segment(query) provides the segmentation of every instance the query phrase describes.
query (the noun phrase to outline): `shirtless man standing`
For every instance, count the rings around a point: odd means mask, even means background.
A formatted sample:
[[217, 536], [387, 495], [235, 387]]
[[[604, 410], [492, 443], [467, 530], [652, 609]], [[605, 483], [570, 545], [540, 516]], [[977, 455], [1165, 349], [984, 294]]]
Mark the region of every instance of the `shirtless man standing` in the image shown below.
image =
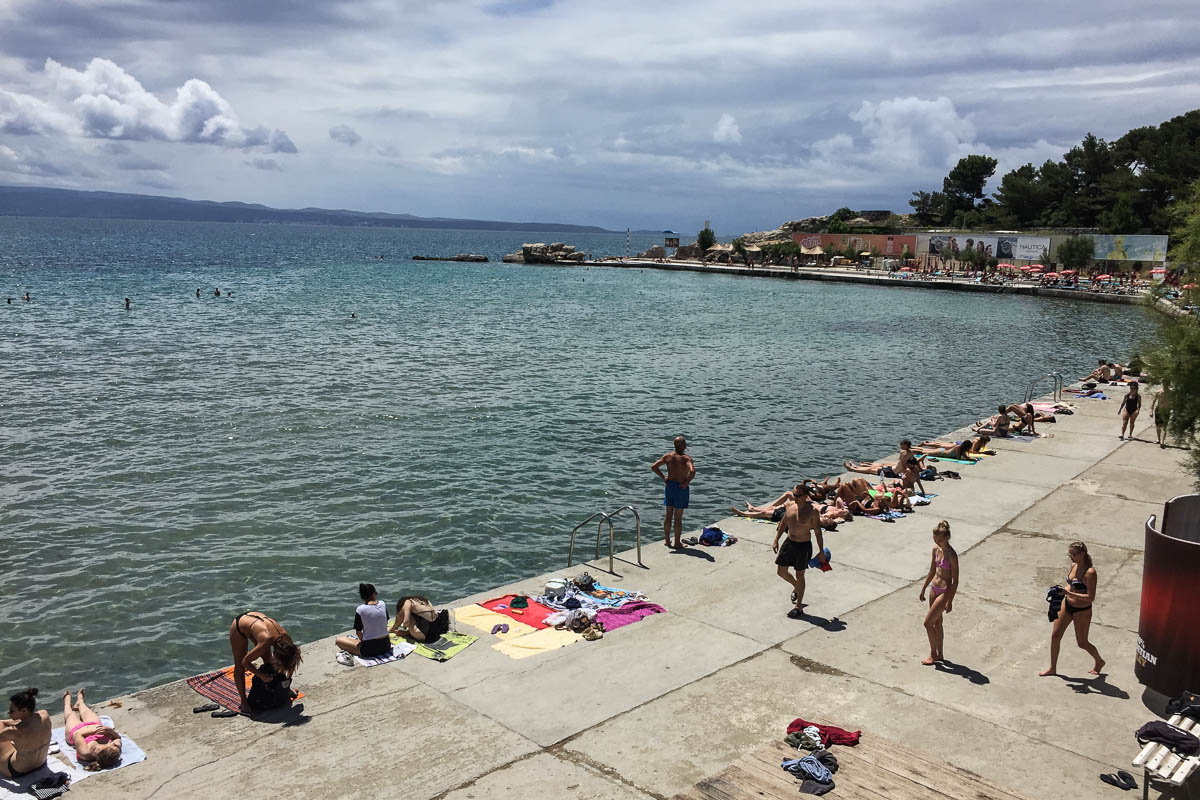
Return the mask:
[[[683, 514], [689, 503], [690, 485], [696, 474], [693, 459], [684, 452], [687, 444], [684, 436], [674, 437], [674, 452], [666, 453], [652, 464], [651, 468], [665, 483], [664, 506], [664, 545], [678, 549], [682, 548], [681, 538]], [[674, 523], [674, 544], [671, 543], [671, 531], [672, 519]], [[667, 475], [662, 474], [661, 468], [664, 464], [667, 468]]]
[[[805, 584], [804, 572], [813, 556], [812, 535], [816, 536], [819, 563], [826, 563], [819, 511], [810, 503], [808, 486], [801, 484], [793, 488], [794, 500], [787, 502], [783, 518], [779, 521], [772, 549], [777, 555], [775, 560], [778, 575], [793, 586], [795, 605], [786, 615], [795, 620], [803, 616]], [[780, 537], [786, 531], [787, 537], [781, 549], [779, 543]], [[789, 567], [795, 569], [795, 579], [788, 574]]]

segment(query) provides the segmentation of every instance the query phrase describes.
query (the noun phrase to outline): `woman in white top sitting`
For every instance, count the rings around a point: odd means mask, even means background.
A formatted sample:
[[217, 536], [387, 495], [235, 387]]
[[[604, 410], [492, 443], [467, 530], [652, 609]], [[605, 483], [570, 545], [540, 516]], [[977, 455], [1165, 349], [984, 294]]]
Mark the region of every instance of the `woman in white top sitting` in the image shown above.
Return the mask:
[[350, 665], [352, 654], [365, 658], [373, 658], [392, 654], [388, 626], [388, 616], [385, 603], [379, 600], [374, 585], [360, 582], [359, 591], [363, 603], [356, 608], [354, 623], [356, 637], [341, 636], [334, 641], [339, 649], [338, 662]]

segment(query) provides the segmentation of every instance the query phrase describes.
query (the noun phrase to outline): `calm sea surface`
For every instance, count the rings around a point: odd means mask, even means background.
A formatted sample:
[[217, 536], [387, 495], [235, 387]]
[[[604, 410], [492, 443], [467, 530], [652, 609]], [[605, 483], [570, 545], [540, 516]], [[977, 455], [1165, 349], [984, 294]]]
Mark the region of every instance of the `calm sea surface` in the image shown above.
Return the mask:
[[597, 255], [624, 253], [625, 235], [581, 235], [0, 218], [0, 692], [38, 685], [45, 696], [85, 683], [96, 699], [165, 682], [228, 662], [227, 628], [232, 615], [252, 607], [273, 614], [302, 642], [347, 629], [359, 581], [374, 582], [385, 599], [422, 591], [439, 602], [565, 564], [568, 531], [592, 511], [632, 503], [642, 509], [647, 540], [656, 541], [663, 490], [648, 468], [677, 432], [687, 435], [699, 469], [688, 518], [693, 525], [718, 519], [732, 502], [767, 499], [798, 478], [839, 471], [842, 459], [891, 453], [898, 438], [941, 435], [1019, 397], [1032, 376], [1054, 369], [1080, 375], [1099, 356], [1125, 357], [1154, 325], [1140, 308], [1042, 299], [641, 271], [411, 262], [410, 255], [477, 251], [497, 257], [526, 241], [563, 239]]

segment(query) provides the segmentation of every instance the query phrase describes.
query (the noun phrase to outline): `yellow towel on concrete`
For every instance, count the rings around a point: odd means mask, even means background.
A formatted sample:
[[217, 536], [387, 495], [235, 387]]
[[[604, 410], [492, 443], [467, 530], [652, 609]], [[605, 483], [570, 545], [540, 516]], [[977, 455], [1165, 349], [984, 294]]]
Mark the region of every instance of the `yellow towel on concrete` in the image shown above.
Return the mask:
[[515, 659], [519, 659], [553, 650], [582, 640], [582, 636], [571, 631], [546, 628], [517, 638], [495, 644], [491, 648]]
[[533, 633], [536, 629], [529, 625], [516, 621], [509, 617], [476, 604], [454, 609], [454, 617], [456, 622], [489, 634], [496, 624], [508, 624], [508, 633], [496, 633], [496, 637], [502, 640], [512, 639]]

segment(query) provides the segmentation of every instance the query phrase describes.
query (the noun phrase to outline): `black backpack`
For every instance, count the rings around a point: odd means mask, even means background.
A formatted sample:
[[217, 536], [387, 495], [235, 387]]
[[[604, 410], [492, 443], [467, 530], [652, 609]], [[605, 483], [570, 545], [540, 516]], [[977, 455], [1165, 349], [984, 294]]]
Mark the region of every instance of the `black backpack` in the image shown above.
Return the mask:
[[247, 702], [253, 712], [259, 712], [277, 708], [290, 704], [296, 695], [291, 689], [291, 679], [284, 676], [276, 671], [273, 665], [266, 663], [258, 671], [270, 676], [271, 680], [265, 681], [258, 676], [254, 676], [248, 693]]

